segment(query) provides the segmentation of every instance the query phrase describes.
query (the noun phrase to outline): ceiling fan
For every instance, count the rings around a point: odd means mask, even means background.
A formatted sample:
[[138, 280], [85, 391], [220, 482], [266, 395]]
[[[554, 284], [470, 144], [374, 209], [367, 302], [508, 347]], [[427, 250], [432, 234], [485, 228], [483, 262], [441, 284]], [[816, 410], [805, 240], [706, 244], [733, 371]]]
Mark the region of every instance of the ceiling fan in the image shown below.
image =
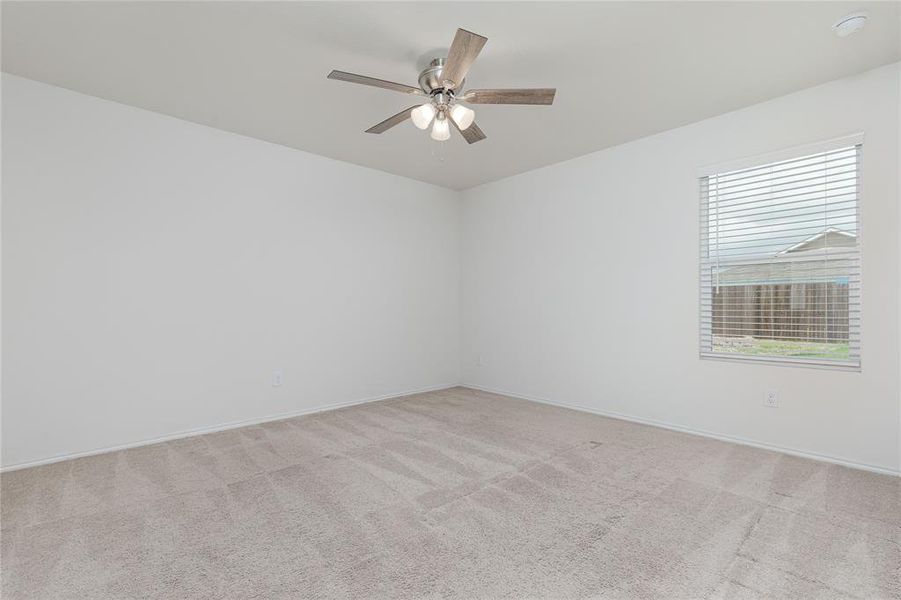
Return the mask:
[[458, 28], [446, 58], [435, 58], [419, 77], [419, 88], [412, 86], [336, 70], [329, 73], [328, 78], [387, 89], [411, 95], [428, 97], [428, 101], [420, 105], [410, 107], [367, 129], [366, 133], [380, 134], [410, 118], [416, 127], [423, 130], [432, 125], [430, 138], [440, 141], [450, 139], [450, 126], [453, 125], [470, 145], [487, 137], [474, 121], [474, 111], [460, 103], [485, 104], [552, 105], [556, 90], [553, 88], [525, 89], [486, 89], [462, 90], [466, 75], [488, 38]]

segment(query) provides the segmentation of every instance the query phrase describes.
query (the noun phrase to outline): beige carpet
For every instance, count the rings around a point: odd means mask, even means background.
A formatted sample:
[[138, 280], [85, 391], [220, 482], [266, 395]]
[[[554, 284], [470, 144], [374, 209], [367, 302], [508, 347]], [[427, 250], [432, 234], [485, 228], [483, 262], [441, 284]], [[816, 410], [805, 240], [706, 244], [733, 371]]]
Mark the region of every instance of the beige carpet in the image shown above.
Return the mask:
[[2, 599], [249, 598], [901, 598], [901, 480], [650, 427], [458, 388], [2, 474]]

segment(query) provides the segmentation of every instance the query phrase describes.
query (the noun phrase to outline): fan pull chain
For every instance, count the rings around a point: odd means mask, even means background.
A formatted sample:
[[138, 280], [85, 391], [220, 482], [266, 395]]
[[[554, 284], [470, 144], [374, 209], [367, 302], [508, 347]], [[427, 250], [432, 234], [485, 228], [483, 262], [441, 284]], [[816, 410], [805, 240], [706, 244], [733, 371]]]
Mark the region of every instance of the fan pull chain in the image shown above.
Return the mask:
[[436, 141], [430, 139], [430, 153], [432, 157], [440, 162], [445, 162], [444, 142]]

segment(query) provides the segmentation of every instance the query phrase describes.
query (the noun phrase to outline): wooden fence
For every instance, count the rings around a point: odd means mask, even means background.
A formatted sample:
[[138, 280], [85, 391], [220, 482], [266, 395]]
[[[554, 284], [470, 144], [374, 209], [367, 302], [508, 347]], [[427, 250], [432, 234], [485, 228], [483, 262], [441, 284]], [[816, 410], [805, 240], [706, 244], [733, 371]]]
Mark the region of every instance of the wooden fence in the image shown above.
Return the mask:
[[830, 342], [849, 341], [849, 285], [841, 283], [806, 283], [802, 284], [778, 284], [721, 286], [714, 296], [713, 311], [713, 334], [721, 336], [749, 336], [762, 338]]

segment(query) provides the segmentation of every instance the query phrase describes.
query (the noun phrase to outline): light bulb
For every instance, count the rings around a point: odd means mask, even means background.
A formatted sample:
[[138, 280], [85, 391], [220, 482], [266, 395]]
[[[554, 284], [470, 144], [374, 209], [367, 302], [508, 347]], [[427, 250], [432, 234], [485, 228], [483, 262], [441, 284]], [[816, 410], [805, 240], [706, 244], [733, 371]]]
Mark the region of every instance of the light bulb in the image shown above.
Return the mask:
[[435, 119], [430, 136], [433, 139], [437, 141], [444, 141], [450, 138], [449, 124], [446, 117], [439, 115], [439, 117]]
[[422, 130], [426, 130], [437, 112], [431, 103], [426, 103], [411, 110], [411, 119], [416, 127]]
[[455, 104], [451, 109], [450, 114], [456, 124], [461, 131], [466, 129], [473, 123], [475, 115], [474, 111], [460, 104]]

